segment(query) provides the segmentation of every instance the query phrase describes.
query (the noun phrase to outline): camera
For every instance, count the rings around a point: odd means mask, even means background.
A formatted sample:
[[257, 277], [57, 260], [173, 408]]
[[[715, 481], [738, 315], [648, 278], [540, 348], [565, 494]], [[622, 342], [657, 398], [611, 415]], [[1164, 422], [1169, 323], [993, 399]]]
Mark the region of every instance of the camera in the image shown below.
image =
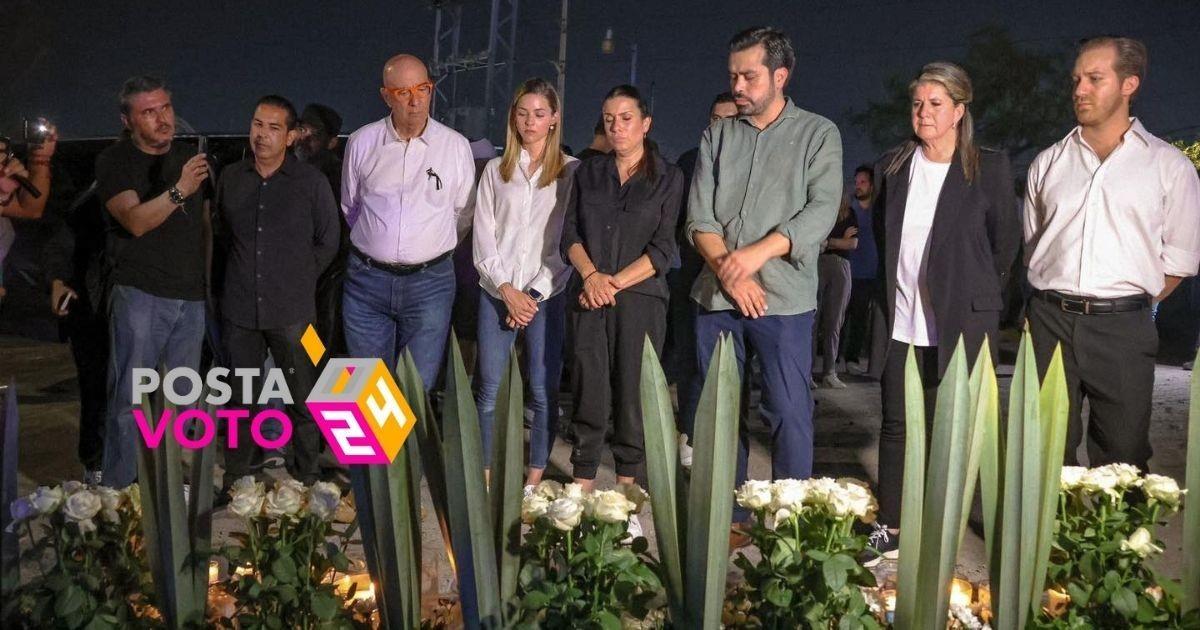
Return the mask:
[[39, 117], [31, 121], [27, 119], [24, 122], [24, 137], [25, 141], [29, 146], [34, 147], [41, 146], [50, 135], [51, 125], [47, 119]]

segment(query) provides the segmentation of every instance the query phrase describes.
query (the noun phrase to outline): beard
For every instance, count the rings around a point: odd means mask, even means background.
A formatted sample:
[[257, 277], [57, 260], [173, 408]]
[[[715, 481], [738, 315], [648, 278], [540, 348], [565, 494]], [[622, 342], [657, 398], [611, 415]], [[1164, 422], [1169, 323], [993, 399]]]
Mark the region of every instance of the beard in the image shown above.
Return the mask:
[[1081, 111], [1078, 106], [1077, 102], [1075, 110], [1077, 121], [1080, 125], [1087, 126], [1102, 124], [1118, 114], [1120, 110], [1122, 101], [1119, 95], [1109, 100], [1090, 98], [1082, 102], [1090, 107]]
[[734, 102], [740, 116], [757, 116], [763, 114], [766, 110], [769, 104], [776, 98], [777, 94], [772, 83], [767, 92], [760, 101], [756, 101], [744, 93], [735, 95], [735, 97], [745, 99], [750, 102], [745, 105]]

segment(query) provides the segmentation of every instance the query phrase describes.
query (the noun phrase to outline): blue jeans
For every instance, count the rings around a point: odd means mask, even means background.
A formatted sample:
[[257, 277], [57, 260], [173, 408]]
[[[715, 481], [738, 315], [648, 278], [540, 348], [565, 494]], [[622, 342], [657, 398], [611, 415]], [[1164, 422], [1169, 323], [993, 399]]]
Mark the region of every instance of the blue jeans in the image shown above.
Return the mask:
[[[764, 416], [771, 429], [772, 479], [805, 479], [811, 476], [813, 461], [813, 400], [810, 388], [812, 361], [812, 330], [814, 319], [814, 311], [793, 315], [763, 317], [756, 319], [745, 318], [737, 310], [707, 311], [699, 309], [696, 322], [697, 354], [701, 374], [706, 374], [720, 334], [726, 332], [732, 333], [740, 373], [745, 375], [746, 344], [750, 346], [759, 358], [762, 370]], [[739, 486], [746, 480], [749, 433], [744, 417], [739, 424], [739, 440], [737, 482]]]
[[[166, 370], [184, 366], [198, 371], [205, 328], [205, 302], [162, 298], [125, 285], [115, 285], [112, 290], [110, 301], [110, 318], [109, 403], [105, 429], [102, 482], [109, 487], [122, 488], [137, 480], [137, 452], [141, 439], [133, 416], [132, 385], [133, 369], [138, 368], [158, 369], [160, 365]], [[182, 381], [177, 381], [179, 387], [185, 387]]]
[[427, 390], [433, 388], [441, 368], [450, 329], [450, 317], [455, 291], [455, 280], [453, 264], [450, 258], [419, 272], [402, 276], [368, 266], [356, 254], [351, 254], [347, 264], [347, 274], [344, 285], [343, 322], [349, 356], [356, 358], [381, 358], [390, 369], [395, 370], [401, 351], [407, 347]]
[[[565, 290], [539, 304], [539, 310], [525, 330], [523, 335], [533, 422], [530, 433], [529, 468], [545, 468], [556, 437], [557, 403], [562, 364], [562, 351], [565, 333]], [[517, 338], [517, 331], [505, 326], [507, 306], [481, 289], [478, 323], [478, 367], [479, 383], [476, 397], [485, 466], [491, 467], [494, 417], [497, 395], [509, 361], [509, 355]]]

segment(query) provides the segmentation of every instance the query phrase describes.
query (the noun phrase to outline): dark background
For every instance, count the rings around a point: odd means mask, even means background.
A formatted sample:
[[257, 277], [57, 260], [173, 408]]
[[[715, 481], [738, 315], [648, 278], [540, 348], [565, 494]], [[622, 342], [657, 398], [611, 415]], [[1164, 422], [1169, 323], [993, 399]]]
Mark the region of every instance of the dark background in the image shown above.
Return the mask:
[[[1200, 3], [1195, 0], [1050, 2], [792, 0], [758, 2], [575, 0], [571, 2], [565, 118], [566, 140], [576, 151], [586, 145], [605, 90], [629, 77], [629, 43], [638, 43], [638, 85], [647, 93], [653, 85], [656, 114], [654, 135], [670, 157], [695, 145], [712, 95], [725, 88], [726, 42], [735, 31], [754, 24], [776, 25], [791, 35], [798, 53], [797, 70], [787, 92], [802, 106], [833, 119], [843, 129], [848, 167], [868, 159], [878, 152], [849, 118], [870, 99], [884, 99], [884, 78], [893, 75], [911, 76], [928, 60], [962, 57], [968, 34], [991, 24], [1005, 28], [1019, 44], [1070, 58], [1075, 41], [1090, 34], [1125, 34], [1143, 39], [1150, 49], [1150, 72], [1135, 110], [1150, 131], [1166, 137], [1191, 138], [1200, 133]], [[245, 133], [253, 101], [260, 95], [277, 91], [301, 105], [316, 99], [341, 111], [349, 131], [386, 113], [377, 93], [381, 63], [394, 52], [407, 51], [427, 58], [432, 53], [434, 13], [427, 0], [324, 2], [311, 0], [197, 1], [187, 2], [2, 0], [0, 11], [0, 132], [18, 135], [23, 116], [44, 115], [57, 122], [64, 138], [111, 135], [120, 129], [114, 95], [124, 78], [140, 72], [160, 73], [173, 85], [177, 113], [199, 131]], [[557, 0], [520, 1], [514, 82], [536, 74], [554, 81], [560, 5]], [[468, 0], [464, 4], [461, 52], [486, 49], [490, 1]], [[610, 55], [601, 54], [601, 39], [611, 26], [617, 50]], [[464, 80], [482, 86], [483, 70]]]

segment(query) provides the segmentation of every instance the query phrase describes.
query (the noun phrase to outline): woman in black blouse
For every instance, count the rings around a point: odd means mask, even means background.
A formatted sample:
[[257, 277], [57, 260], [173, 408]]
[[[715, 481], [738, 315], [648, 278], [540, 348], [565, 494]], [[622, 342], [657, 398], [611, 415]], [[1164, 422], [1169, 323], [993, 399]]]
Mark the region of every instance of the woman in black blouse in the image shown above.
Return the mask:
[[578, 272], [569, 316], [574, 330], [573, 384], [575, 447], [572, 454], [575, 481], [590, 489], [598, 468], [611, 416], [613, 423], [611, 445], [619, 483], [632, 483], [645, 458], [639, 392], [643, 343], [648, 335], [660, 353], [665, 334], [668, 288], [665, 276], [677, 250], [675, 226], [684, 191], [682, 171], [662, 158], [647, 135], [652, 123], [648, 108], [635, 87], [623, 85], [610, 90], [603, 103], [605, 131], [614, 151], [581, 163], [574, 175], [574, 186], [568, 202], [561, 243], [562, 253]]

